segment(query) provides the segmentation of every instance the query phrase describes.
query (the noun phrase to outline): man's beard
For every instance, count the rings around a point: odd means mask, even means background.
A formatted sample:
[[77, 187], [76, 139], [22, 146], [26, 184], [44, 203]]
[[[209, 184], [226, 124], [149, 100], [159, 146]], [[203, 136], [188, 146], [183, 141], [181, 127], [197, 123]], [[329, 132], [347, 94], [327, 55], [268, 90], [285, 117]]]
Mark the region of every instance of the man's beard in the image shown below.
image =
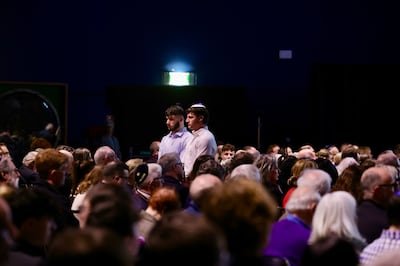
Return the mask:
[[178, 130], [180, 125], [178, 124], [180, 123], [175, 123], [172, 127], [171, 126], [169, 130], [173, 132], [177, 131]]

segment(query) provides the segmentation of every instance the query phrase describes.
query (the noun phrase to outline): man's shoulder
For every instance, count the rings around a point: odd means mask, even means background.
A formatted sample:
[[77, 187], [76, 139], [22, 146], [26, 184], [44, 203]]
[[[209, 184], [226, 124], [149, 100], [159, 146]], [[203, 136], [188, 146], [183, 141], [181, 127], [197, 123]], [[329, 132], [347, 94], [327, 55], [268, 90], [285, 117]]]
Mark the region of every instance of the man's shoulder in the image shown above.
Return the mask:
[[173, 137], [178, 138], [187, 139], [191, 137], [192, 137], [192, 133], [185, 128], [184, 128], [185, 130], [182, 129], [182, 130], [175, 132], [171, 132], [171, 131], [167, 134], [162, 137], [161, 142], [166, 141], [168, 138]]
[[204, 127], [202, 128], [201, 128], [198, 130], [197, 131], [198, 134], [205, 136], [213, 137], [214, 139], [214, 134], [207, 128], [209, 127]]
[[176, 134], [178, 134], [182, 136], [192, 136], [192, 133], [185, 127], [183, 127], [183, 128], [176, 132]]

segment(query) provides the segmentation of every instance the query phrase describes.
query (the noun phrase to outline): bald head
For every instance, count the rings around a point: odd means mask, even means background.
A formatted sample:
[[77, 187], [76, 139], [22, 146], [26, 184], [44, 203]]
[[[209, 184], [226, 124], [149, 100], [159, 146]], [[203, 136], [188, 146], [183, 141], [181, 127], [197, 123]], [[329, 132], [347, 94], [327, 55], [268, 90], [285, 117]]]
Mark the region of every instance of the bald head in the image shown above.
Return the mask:
[[303, 148], [297, 152], [297, 158], [300, 159], [311, 159], [313, 160], [317, 158], [315, 152], [312, 148]]
[[[393, 194], [393, 190], [388, 190], [395, 188], [391, 185], [395, 183], [395, 176], [397, 172], [395, 167], [388, 165], [376, 165], [378, 166], [371, 167], [367, 169], [363, 172], [360, 180], [364, 199], [371, 199], [379, 204], [383, 205], [387, 204], [389, 200], [391, 195]], [[387, 186], [385, 188], [382, 184]]]
[[376, 160], [376, 164], [389, 165], [391, 165], [395, 167], [399, 167], [399, 160], [395, 153], [391, 150], [387, 150], [379, 154]]
[[207, 190], [216, 186], [221, 185], [223, 184], [221, 180], [221, 179], [214, 175], [210, 174], [202, 174], [200, 175], [199, 175], [191, 182], [189, 192], [191, 198], [195, 201], [200, 197], [201, 197], [202, 193]]

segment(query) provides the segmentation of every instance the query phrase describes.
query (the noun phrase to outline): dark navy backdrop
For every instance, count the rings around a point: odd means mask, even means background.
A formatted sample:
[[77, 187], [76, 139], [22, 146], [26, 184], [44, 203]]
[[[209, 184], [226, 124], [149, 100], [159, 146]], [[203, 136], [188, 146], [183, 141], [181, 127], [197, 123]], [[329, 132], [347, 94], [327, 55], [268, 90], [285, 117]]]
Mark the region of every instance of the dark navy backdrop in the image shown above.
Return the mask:
[[[68, 109], [68, 134], [70, 143], [78, 145], [86, 128], [102, 123], [105, 114], [111, 111], [105, 103], [106, 88], [115, 85], [126, 85], [134, 87], [161, 85], [161, 72], [170, 61], [177, 59], [188, 62], [198, 74], [198, 85], [203, 86], [245, 88], [252, 113], [250, 120], [261, 114], [263, 120], [263, 143], [281, 142], [288, 138], [299, 142], [313, 142], [309, 138], [319, 125], [313, 114], [315, 104], [309, 94], [328, 95], [312, 87], [319, 64], [398, 64], [400, 58], [398, 32], [397, 6], [396, 1], [348, 0], [324, 1], [314, 0], [262, 1], [258, 0], [238, 1], [160, 1], [83, 0], [79, 1], [21, 0], [2, 0], [0, 4], [0, 81], [66, 82], [69, 86]], [[278, 60], [278, 49], [293, 49], [293, 60]], [[236, 102], [227, 106], [222, 104], [220, 112], [236, 107], [241, 103]], [[345, 140], [346, 136], [338, 133], [335, 137], [340, 141]], [[164, 123], [148, 117], [150, 123]], [[322, 139], [317, 142], [335, 141], [332, 139]], [[319, 127], [316, 132], [324, 132]], [[255, 143], [255, 138], [248, 143]], [[304, 114], [301, 118], [294, 116]]]

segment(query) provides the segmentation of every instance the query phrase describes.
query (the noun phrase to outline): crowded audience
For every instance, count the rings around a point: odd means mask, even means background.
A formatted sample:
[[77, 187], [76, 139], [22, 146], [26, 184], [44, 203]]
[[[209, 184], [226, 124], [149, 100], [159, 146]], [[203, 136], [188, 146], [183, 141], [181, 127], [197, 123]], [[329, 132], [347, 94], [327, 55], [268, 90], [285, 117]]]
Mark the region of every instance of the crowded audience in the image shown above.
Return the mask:
[[399, 145], [374, 154], [369, 146], [346, 143], [318, 148], [308, 143], [298, 148], [272, 142], [264, 152], [251, 145], [242, 146], [218, 141], [208, 127], [209, 113], [205, 105], [198, 103], [185, 110], [179, 106], [171, 106], [165, 113], [169, 133], [163, 137], [161, 143], [148, 158], [137, 156], [122, 161], [120, 153], [115, 147], [104, 145], [92, 150], [88, 147], [62, 145], [51, 147], [34, 138], [19, 161], [11, 156], [17, 152], [1, 142], [0, 167], [0, 226], [2, 230], [0, 241], [0, 265], [87, 265], [95, 262], [113, 265], [154, 265], [163, 263], [177, 265], [259, 266], [282, 265], [288, 266], [327, 265], [379, 265], [387, 252], [400, 251], [399, 185], [400, 159]]

